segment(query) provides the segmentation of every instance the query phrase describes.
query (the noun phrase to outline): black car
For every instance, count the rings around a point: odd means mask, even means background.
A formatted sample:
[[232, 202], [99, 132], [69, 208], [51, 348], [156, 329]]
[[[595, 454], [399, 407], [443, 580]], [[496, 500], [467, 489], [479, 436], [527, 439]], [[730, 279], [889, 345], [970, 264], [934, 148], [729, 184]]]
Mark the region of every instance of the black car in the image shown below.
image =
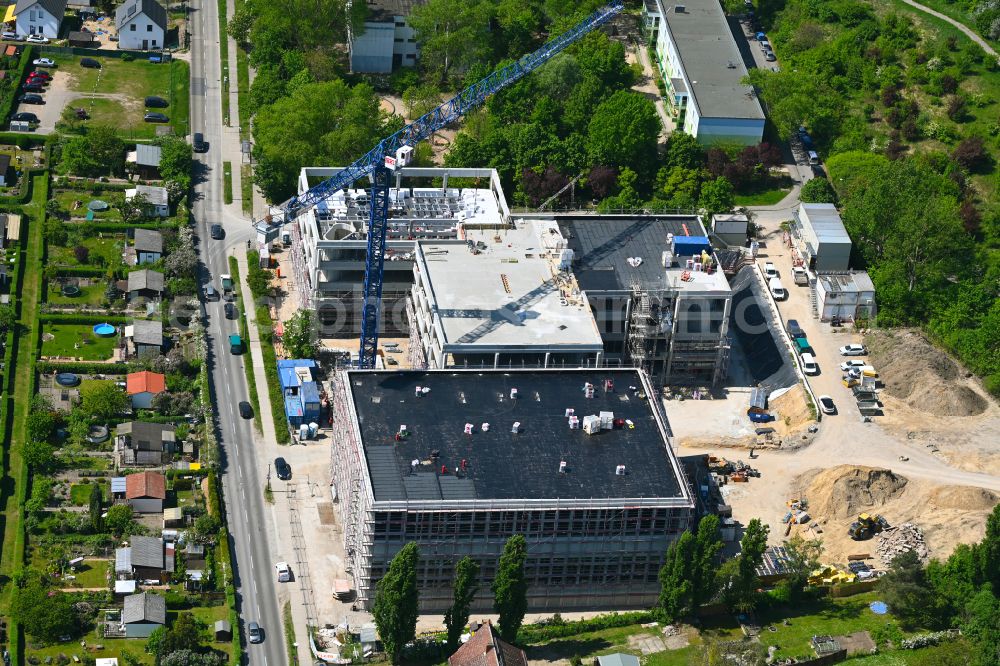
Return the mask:
[[83, 57], [80, 61], [80, 65], [86, 68], [90, 68], [101, 69], [101, 64], [97, 59], [87, 57]]
[[235, 305], [231, 302], [226, 302], [224, 306], [225, 315], [227, 319], [236, 319], [236, 312]]
[[210, 235], [212, 239], [222, 239], [224, 236], [224, 230], [220, 224], [213, 224], [210, 228]]
[[12, 120], [17, 121], [23, 122], [38, 123], [40, 122], [36, 114], [28, 112], [20, 112], [13, 115]]
[[157, 96], [146, 96], [144, 102], [146, 107], [153, 108], [166, 108], [169, 106], [169, 102], [165, 99], [161, 97]]
[[156, 112], [149, 112], [144, 114], [144, 122], [153, 122], [164, 123], [169, 122], [169, 118], [164, 114]]
[[279, 457], [275, 459], [275, 468], [278, 479], [283, 480], [288, 480], [291, 478], [292, 472], [290, 467], [283, 457]]
[[22, 88], [23, 91], [28, 92], [32, 92], [37, 93], [44, 92], [44, 85], [40, 83], [26, 83]]
[[27, 104], [45, 104], [44, 99], [41, 95], [33, 93], [28, 93], [20, 96], [20, 102]]
[[193, 151], [200, 153], [207, 152], [208, 148], [207, 144], [204, 140], [203, 134], [199, 132], [193, 133]]
[[241, 417], [245, 419], [249, 419], [253, 418], [253, 410], [249, 402], [245, 401], [241, 401], [238, 406]]

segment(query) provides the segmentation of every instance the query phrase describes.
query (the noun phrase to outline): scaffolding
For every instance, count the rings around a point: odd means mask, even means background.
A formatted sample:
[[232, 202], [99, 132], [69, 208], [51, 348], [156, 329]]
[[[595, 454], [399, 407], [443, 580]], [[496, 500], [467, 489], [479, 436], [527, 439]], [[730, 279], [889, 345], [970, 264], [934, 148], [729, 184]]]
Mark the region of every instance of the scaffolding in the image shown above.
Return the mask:
[[309, 280], [304, 258], [304, 251], [298, 221], [291, 225], [291, 233], [292, 245], [290, 253], [293, 266], [292, 270], [294, 283], [299, 296], [300, 308], [307, 310], [312, 310], [312, 302], [311, 285], [308, 284]]

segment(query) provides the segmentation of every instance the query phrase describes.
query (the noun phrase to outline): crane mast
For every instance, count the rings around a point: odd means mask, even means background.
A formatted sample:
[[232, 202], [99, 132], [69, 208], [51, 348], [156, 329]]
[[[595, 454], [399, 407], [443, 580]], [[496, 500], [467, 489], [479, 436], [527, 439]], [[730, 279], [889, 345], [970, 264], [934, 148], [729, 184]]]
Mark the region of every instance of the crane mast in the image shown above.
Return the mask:
[[359, 368], [373, 368], [377, 354], [388, 218], [389, 190], [392, 171], [409, 163], [415, 145], [482, 104], [488, 97], [522, 78], [542, 65], [580, 38], [610, 20], [623, 9], [623, 0], [613, 0], [609, 4], [596, 11], [571, 29], [546, 43], [537, 50], [495, 71], [483, 79], [461, 91], [454, 97], [383, 140], [361, 158], [332, 177], [280, 205], [281, 222], [287, 222], [339, 191], [368, 176], [372, 179], [365, 274], [363, 288], [364, 295], [359, 356]]

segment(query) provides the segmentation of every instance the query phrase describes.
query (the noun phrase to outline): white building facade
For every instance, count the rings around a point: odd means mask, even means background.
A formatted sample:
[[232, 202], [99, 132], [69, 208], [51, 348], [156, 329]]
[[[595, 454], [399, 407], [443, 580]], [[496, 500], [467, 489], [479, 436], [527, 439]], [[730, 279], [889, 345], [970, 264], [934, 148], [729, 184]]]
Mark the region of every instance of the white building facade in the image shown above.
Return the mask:
[[133, 50], [155, 50], [164, 48], [167, 26], [167, 15], [165, 9], [154, 0], [129, 0], [117, 8], [115, 17], [119, 40], [117, 48]]
[[66, 0], [19, 0], [15, 7], [15, 30], [19, 36], [41, 35], [51, 39], [57, 38], [66, 7]]

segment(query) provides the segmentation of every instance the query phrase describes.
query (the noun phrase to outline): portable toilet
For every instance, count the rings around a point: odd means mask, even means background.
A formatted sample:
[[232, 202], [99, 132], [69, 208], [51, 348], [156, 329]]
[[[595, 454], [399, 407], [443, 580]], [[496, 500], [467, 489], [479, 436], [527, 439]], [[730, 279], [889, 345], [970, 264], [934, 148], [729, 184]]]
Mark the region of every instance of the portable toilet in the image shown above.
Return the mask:
[[309, 425], [302, 423], [299, 428], [299, 440], [309, 440]]
[[310, 422], [308, 425], [309, 439], [315, 439], [317, 435], [319, 426], [316, 422]]

